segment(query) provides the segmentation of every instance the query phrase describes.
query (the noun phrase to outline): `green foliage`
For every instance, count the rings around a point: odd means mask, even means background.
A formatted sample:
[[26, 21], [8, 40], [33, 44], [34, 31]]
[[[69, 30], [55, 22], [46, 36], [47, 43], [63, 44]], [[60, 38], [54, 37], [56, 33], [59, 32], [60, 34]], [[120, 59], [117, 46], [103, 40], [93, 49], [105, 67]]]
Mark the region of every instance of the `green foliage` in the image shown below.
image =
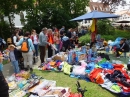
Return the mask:
[[85, 9], [87, 4], [88, 5], [89, 0], [37, 0], [37, 3], [39, 3], [35, 6], [33, 5], [28, 8], [31, 10], [26, 10], [27, 12], [27, 18], [26, 16], [27, 20], [26, 19], [27, 23], [25, 26], [25, 29], [27, 29], [31, 30], [32, 28], [37, 30], [39, 32], [44, 27], [49, 27], [49, 28], [53, 26], [56, 26], [58, 28], [62, 28], [60, 27], [64, 25], [66, 28], [75, 27], [77, 26], [77, 23], [73, 22], [70, 22], [69, 20], [83, 14], [84, 12], [85, 14]]
[[86, 43], [90, 43], [91, 36], [89, 35], [91, 34], [87, 34], [79, 38], [79, 43], [80, 41], [82, 45], [85, 45]]
[[7, 22], [3, 21], [1, 21], [0, 24], [0, 37], [4, 38], [6, 40], [10, 35], [10, 31], [9, 24]]
[[102, 35], [114, 35], [115, 30], [113, 26], [112, 26], [110, 21], [106, 19], [102, 19], [104, 20], [98, 20], [97, 25], [98, 33]]
[[125, 38], [130, 39], [130, 36], [129, 31], [117, 30], [116, 29], [114, 35], [102, 35], [102, 39], [103, 38], [106, 40], [113, 40], [114, 41], [117, 37], [121, 37]]

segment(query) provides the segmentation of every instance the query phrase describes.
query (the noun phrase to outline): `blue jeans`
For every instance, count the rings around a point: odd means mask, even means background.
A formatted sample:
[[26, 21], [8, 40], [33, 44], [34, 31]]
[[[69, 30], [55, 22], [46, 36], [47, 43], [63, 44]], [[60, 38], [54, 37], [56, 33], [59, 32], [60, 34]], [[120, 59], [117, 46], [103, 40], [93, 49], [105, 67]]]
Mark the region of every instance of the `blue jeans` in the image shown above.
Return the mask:
[[16, 74], [19, 73], [20, 69], [19, 71], [19, 66], [18, 61], [14, 61], [10, 62], [12, 63], [14, 70], [14, 71]]
[[61, 44], [55, 44], [57, 49], [57, 51], [55, 51], [55, 54], [59, 53], [60, 45]]
[[34, 56], [38, 56], [38, 44], [34, 44], [35, 51]]

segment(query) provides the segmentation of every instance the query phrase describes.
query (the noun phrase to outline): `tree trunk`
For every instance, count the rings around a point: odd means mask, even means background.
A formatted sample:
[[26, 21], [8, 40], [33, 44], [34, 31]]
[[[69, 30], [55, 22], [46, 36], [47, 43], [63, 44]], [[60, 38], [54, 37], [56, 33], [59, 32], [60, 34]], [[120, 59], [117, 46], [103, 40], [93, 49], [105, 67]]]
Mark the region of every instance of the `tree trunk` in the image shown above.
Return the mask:
[[13, 33], [13, 25], [12, 24], [10, 15], [8, 15], [8, 18], [10, 26], [10, 32]]

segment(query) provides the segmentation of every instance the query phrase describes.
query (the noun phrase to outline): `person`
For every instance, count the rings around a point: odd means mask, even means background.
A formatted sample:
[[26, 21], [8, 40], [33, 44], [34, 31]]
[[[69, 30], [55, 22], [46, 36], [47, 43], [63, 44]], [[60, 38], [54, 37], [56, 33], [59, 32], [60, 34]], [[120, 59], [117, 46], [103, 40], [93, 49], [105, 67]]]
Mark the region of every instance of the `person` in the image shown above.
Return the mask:
[[15, 45], [16, 45], [17, 41], [18, 43], [19, 37], [19, 30], [17, 28], [12, 36], [12, 44]]
[[36, 30], [33, 29], [32, 32], [32, 34], [30, 38], [31, 38], [35, 49], [34, 57], [38, 58], [38, 42], [39, 38], [38, 40], [38, 34], [37, 36]]
[[[47, 30], [48, 32], [47, 31], [48, 35], [47, 33], [48, 41], [50, 44], [54, 44], [53, 33], [52, 34], [52, 29], [49, 29]], [[53, 50], [51, 45], [48, 45], [48, 58], [52, 57], [53, 53]]]
[[21, 29], [19, 29], [19, 36], [23, 36], [23, 30]]
[[33, 53], [35, 52], [34, 47], [34, 46], [31, 39], [30, 38], [30, 34], [31, 33], [27, 32], [24, 34], [24, 38], [19, 39], [21, 40], [17, 43], [17, 47], [18, 46], [22, 45], [23, 41], [26, 40], [27, 40], [29, 49], [29, 51], [25, 53], [26, 52], [22, 52], [22, 55], [24, 59], [24, 66], [25, 70], [28, 70], [27, 65], [29, 65], [31, 73], [33, 71], [32, 67], [33, 61]]
[[125, 39], [121, 39], [120, 43], [120, 47], [118, 48], [116, 48], [116, 57], [119, 58], [120, 58], [121, 53], [124, 52], [129, 52], [129, 45], [125, 42], [126, 40]]
[[72, 36], [72, 31], [73, 33], [72, 28], [70, 28], [67, 33], [67, 37], [69, 37], [69, 40]]
[[90, 48], [92, 48], [92, 47], [95, 43], [96, 41], [95, 37], [96, 39], [96, 33], [95, 32], [91, 32], [91, 41]]
[[9, 97], [9, 92], [8, 94], [9, 87], [6, 81], [2, 72], [3, 68], [3, 63], [2, 65], [3, 60], [3, 56], [0, 56], [0, 97]]
[[57, 50], [55, 53], [57, 53], [55, 54], [59, 53], [60, 49], [60, 43], [61, 41], [59, 32], [55, 32], [54, 35], [54, 42], [56, 46]]
[[9, 48], [10, 53], [9, 51], [9, 62], [10, 60], [12, 64], [14, 69], [14, 73], [17, 74], [20, 72], [19, 67], [18, 61], [19, 57], [19, 53], [17, 49], [16, 49], [14, 45], [9, 45], [8, 50]]
[[2, 53], [3, 49], [3, 40], [0, 36], [0, 50]]
[[39, 36], [39, 42], [40, 56], [41, 64], [44, 63], [44, 59], [46, 54], [46, 47], [47, 43], [49, 45], [52, 45], [48, 42], [47, 41], [47, 35], [46, 37], [47, 32], [47, 28], [45, 26], [40, 33]]

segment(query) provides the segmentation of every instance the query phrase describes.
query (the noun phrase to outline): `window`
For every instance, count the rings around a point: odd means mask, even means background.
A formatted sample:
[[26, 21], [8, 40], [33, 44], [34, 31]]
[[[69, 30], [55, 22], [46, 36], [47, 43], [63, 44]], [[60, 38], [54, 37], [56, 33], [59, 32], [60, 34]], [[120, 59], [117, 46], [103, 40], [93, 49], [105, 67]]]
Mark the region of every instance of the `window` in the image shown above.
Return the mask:
[[87, 20], [85, 20], [85, 23], [87, 23]]
[[95, 10], [98, 10], [98, 7], [95, 7]]

